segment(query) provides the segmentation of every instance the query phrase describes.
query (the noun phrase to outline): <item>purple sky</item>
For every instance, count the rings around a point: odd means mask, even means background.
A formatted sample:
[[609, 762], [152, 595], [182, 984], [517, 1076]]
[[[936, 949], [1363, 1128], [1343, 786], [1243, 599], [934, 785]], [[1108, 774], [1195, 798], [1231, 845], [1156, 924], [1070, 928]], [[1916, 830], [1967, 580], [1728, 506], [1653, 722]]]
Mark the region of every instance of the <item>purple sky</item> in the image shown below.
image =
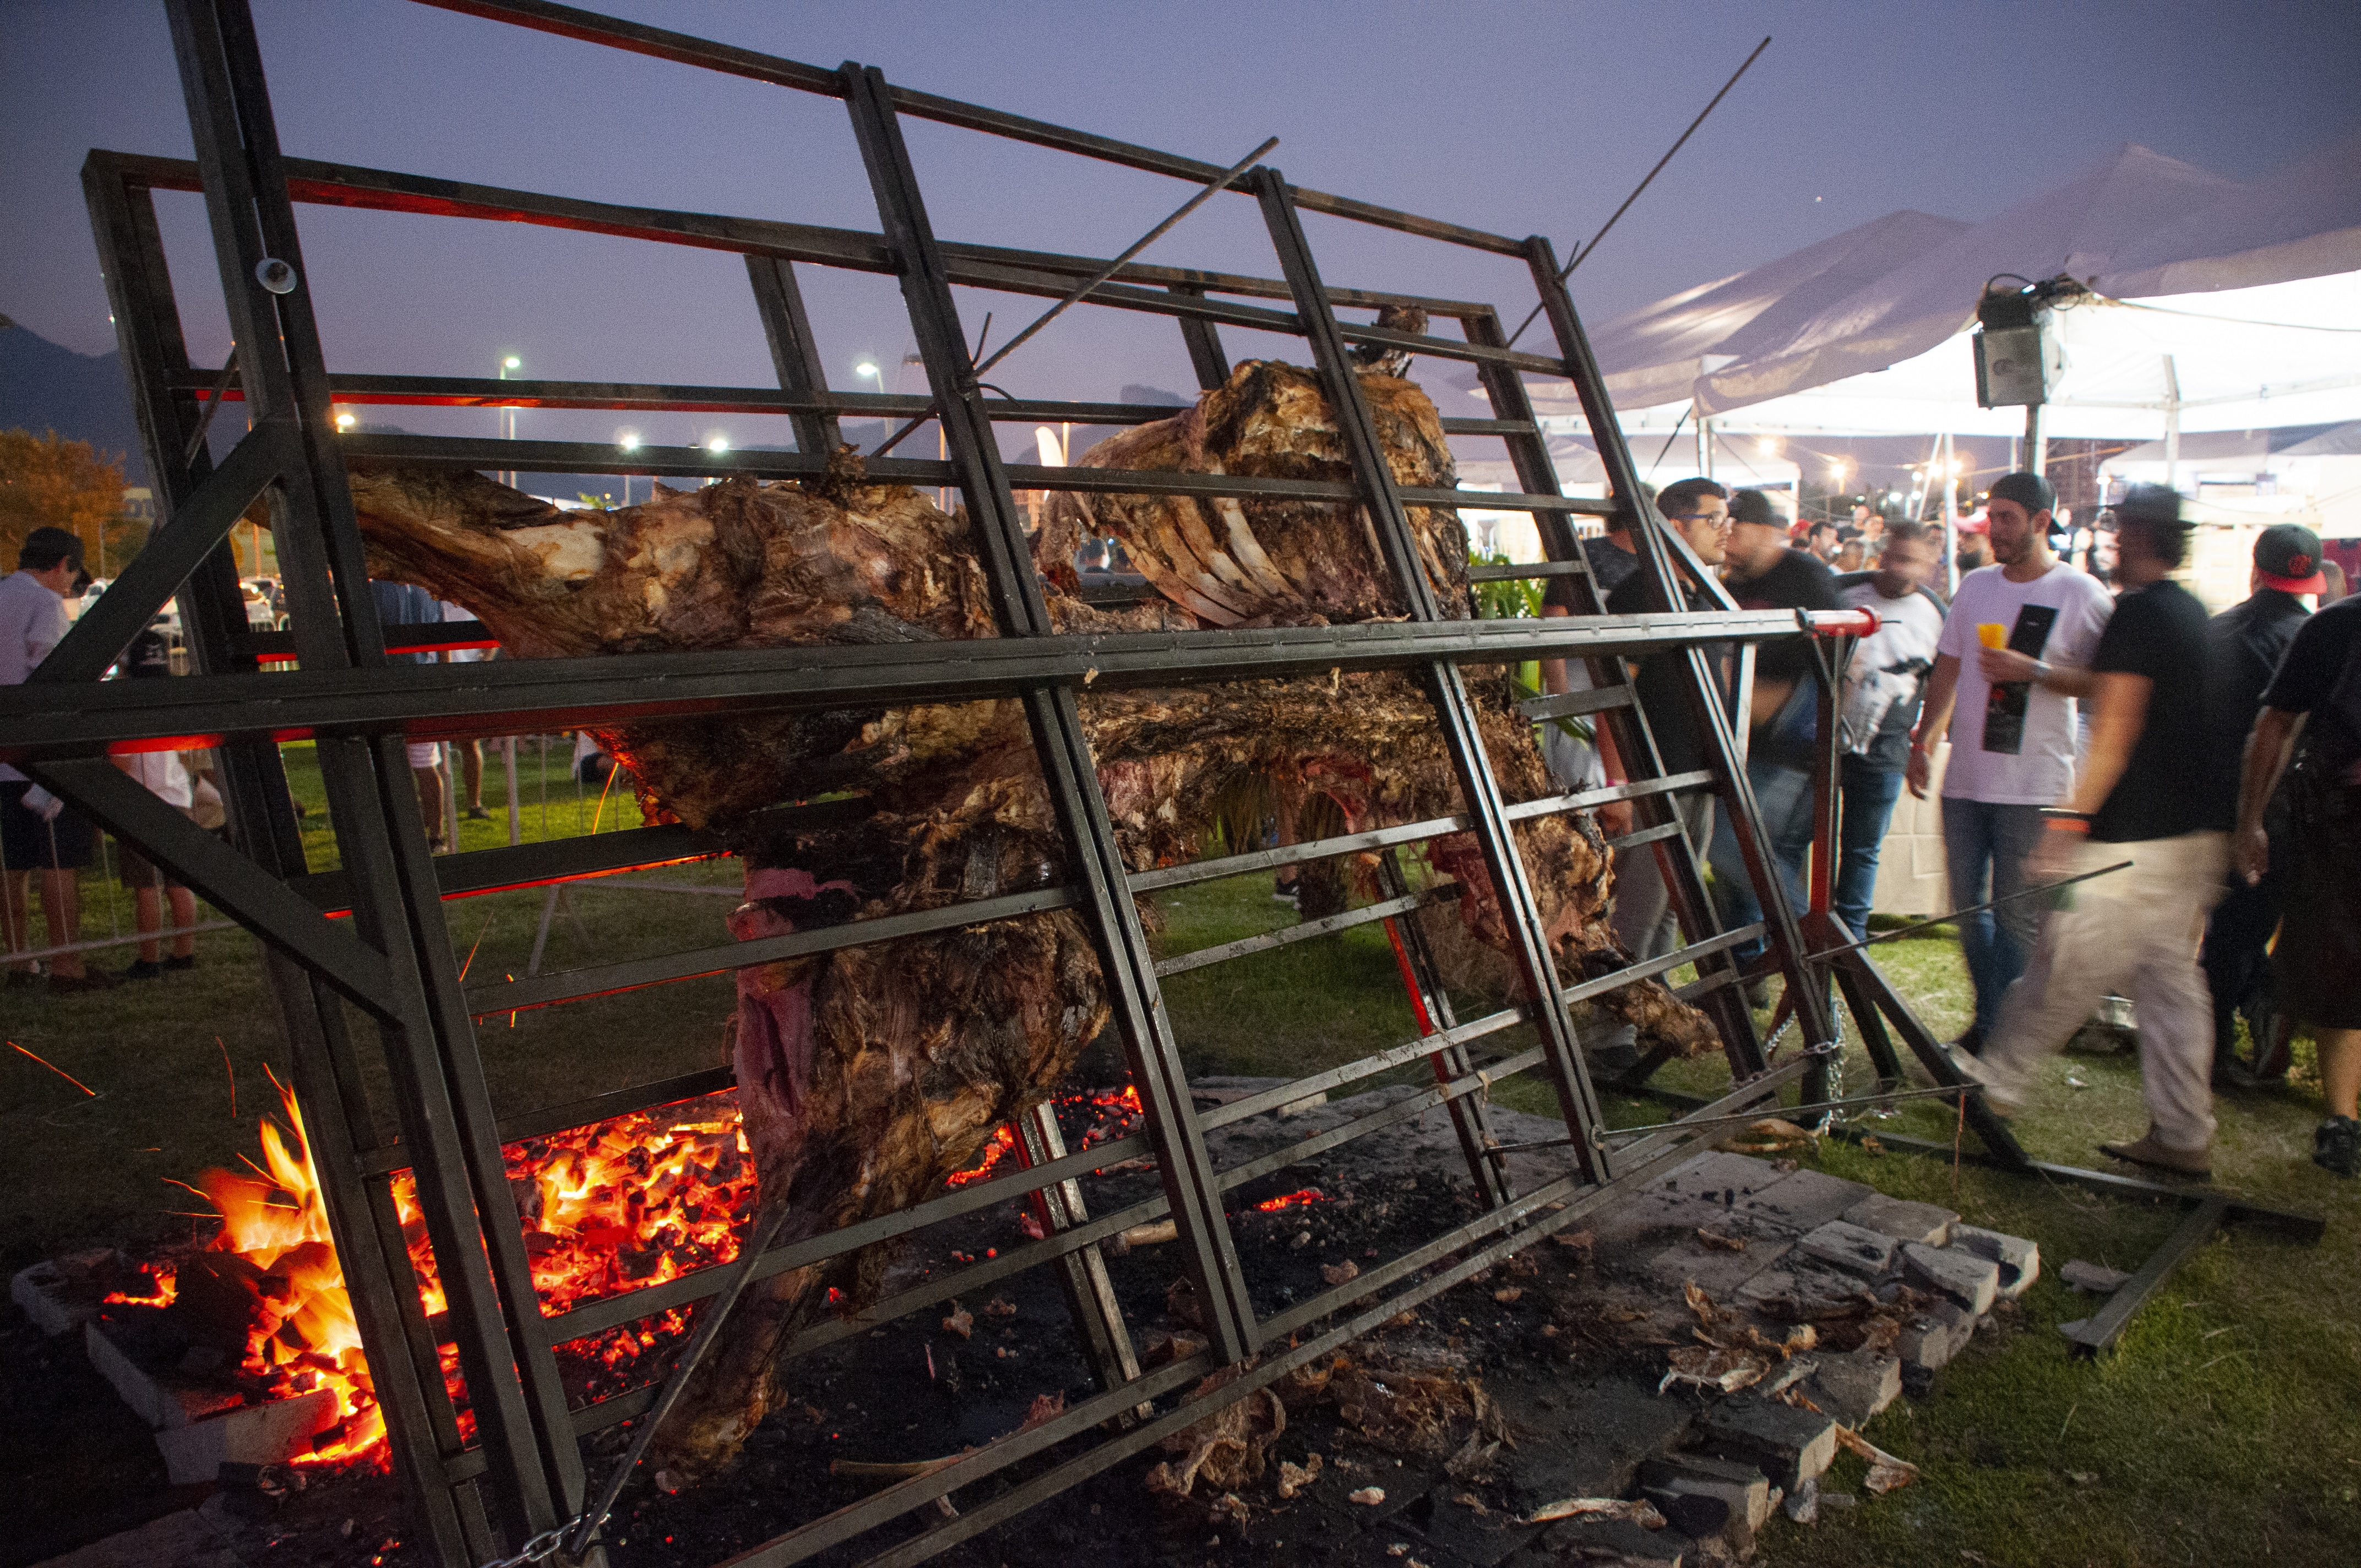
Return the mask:
[[[2361, 6], [2284, 0], [2214, 9], [2201, 24], [2160, 5], [1820, 5], [1204, 4], [1200, 5], [609, 3], [619, 14], [827, 66], [855, 58], [899, 82], [1226, 163], [1278, 134], [1273, 162], [1298, 182], [1516, 235], [1548, 232], [1565, 256], [1604, 219], [1763, 32], [1772, 48], [1573, 282], [1576, 303], [1594, 321], [1780, 255], [1901, 206], [1975, 220], [2032, 193], [2126, 139], [2240, 179], [2286, 164], [2361, 122]], [[281, 137], [290, 153], [597, 198], [874, 229], [876, 217], [841, 104], [391, 0], [256, 0]], [[531, 375], [766, 385], [772, 373], [735, 258], [511, 225], [304, 208], [306, 261], [335, 369], [482, 376], [512, 352]], [[142, 0], [11, 0], [0, 55], [1, 309], [49, 339], [92, 353], [114, 345], [76, 174], [88, 148], [186, 155], [186, 122], [161, 7]], [[1186, 186], [961, 131], [907, 124], [937, 230], [946, 237], [1111, 255], [1187, 196]], [[1113, 399], [1126, 382], [1187, 389], [1188, 365], [1169, 323], [1081, 310], [1019, 351], [993, 378], [1016, 394]], [[1495, 299], [1516, 319], [1531, 301], [1516, 265], [1315, 216], [1306, 225], [1330, 280]], [[892, 282], [806, 269], [814, 320], [836, 385], [865, 356], [921, 389]], [[1149, 259], [1277, 275], [1254, 203], [1221, 197], [1148, 253]], [[194, 356], [217, 364], [227, 345], [197, 198], [160, 197]], [[671, 415], [641, 422], [655, 443], [728, 433], [738, 444], [789, 440], [783, 421]], [[532, 411], [520, 434], [608, 439], [618, 418]], [[972, 334], [991, 309], [996, 342], [1039, 304], [973, 294], [961, 302]], [[489, 412], [391, 410], [383, 416], [424, 431], [490, 430]], [[1230, 333], [1232, 356], [1301, 353], [1300, 345]]]

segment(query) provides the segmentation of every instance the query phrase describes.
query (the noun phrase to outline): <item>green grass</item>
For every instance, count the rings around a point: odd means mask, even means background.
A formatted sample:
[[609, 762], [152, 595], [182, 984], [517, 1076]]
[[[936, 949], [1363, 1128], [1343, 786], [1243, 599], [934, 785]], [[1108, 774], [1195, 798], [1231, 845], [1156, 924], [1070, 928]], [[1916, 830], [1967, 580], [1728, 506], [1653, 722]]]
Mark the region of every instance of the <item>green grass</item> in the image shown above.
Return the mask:
[[[2329, 1215], [2327, 1240], [2309, 1248], [2233, 1228], [2174, 1276], [2107, 1362], [2074, 1361], [2054, 1328], [2094, 1305], [2054, 1282], [2054, 1269], [2071, 1256], [2134, 1268], [2172, 1226], [2176, 1210], [1942, 1160], [1831, 1142], [1811, 1158], [1821, 1168], [2038, 1241], [2052, 1275], [1940, 1376], [1935, 1397], [1882, 1416], [1871, 1435], [1925, 1471], [1918, 1485], [1877, 1499], [1860, 1491], [1861, 1462], [1842, 1459], [1827, 1486], [1861, 1494], [1861, 1506], [1807, 1530], [1777, 1521], [1761, 1561], [1784, 1565], [1986, 1564], [2343, 1563], [2361, 1539], [2361, 1184], [2337, 1181], [2308, 1163], [2310, 1132], [2321, 1111], [2308, 1044], [2288, 1089], [2223, 1099], [2216, 1172], [2221, 1185], [2268, 1203]], [[257, 1113], [272, 1107], [261, 1068], [287, 1061], [253, 942], [233, 931], [200, 938], [197, 971], [90, 998], [0, 992], [4, 1033], [102, 1092], [93, 1100], [13, 1050], [0, 1066], [0, 1262], [11, 1268], [68, 1248], [186, 1234], [193, 1197], [169, 1183], [254, 1149]], [[1413, 1027], [1383, 927], [1368, 927], [1169, 980], [1164, 994], [1191, 1074], [1302, 1075], [1408, 1039]], [[478, 1035], [494, 1102], [510, 1114], [719, 1063], [732, 994], [723, 976], [485, 1022]], [[624, 889], [629, 878], [574, 888], [553, 927], [545, 969], [705, 945], [720, 937], [724, 898]], [[2068, 1056], [2050, 1064], [2018, 1135], [2041, 1158], [2105, 1168], [2095, 1144], [2145, 1126], [2133, 1058]], [[1261, 875], [1165, 894], [1159, 949], [1174, 953], [1278, 927], [1294, 920]], [[531, 890], [446, 905], [454, 948], [478, 973], [522, 972], [546, 895]], [[1970, 1003], [1955, 943], [1942, 931], [1880, 947], [1876, 959], [1940, 1037], [1965, 1025]], [[287, 749], [317, 867], [330, 859], [316, 772], [305, 748]], [[550, 790], [552, 831], [583, 831], [598, 813], [594, 792], [577, 792], [555, 758]], [[1924, 1102], [1866, 1126], [1948, 1142], [1953, 1117]], [[486, 794], [496, 820], [465, 825], [466, 848], [506, 842], [499, 768], [492, 763]], [[1666, 1086], [1707, 1093], [1727, 1080], [1718, 1058], [1667, 1068]], [[735, 886], [735, 865], [726, 861], [656, 871], [639, 880]], [[1531, 1074], [1495, 1091], [1500, 1103], [1547, 1114], [1554, 1098]], [[1655, 1103], [1610, 1097], [1610, 1117], [1622, 1125], [1661, 1117]], [[540, 837], [540, 779], [528, 773], [526, 836]], [[609, 799], [602, 832], [637, 823], [629, 800]], [[86, 920], [104, 931], [104, 892], [86, 883]], [[1857, 1047], [1847, 1053], [1847, 1082], [1872, 1081]], [[1526, 1043], [1521, 1031], [1487, 1041], [1505, 1055]], [[225, 1055], [237, 1078], [234, 1119]]]

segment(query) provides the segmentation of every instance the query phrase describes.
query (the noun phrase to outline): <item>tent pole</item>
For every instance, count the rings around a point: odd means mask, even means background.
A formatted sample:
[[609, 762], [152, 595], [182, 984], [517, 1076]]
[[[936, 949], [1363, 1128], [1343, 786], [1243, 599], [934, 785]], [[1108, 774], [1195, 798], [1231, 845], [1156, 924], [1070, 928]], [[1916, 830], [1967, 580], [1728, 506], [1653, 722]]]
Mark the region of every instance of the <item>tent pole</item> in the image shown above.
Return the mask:
[[2046, 477], [2047, 452], [2047, 439], [2042, 420], [2043, 405], [2035, 403], [2027, 406], [2026, 417], [2025, 469]]
[[1957, 553], [1959, 519], [1956, 488], [1955, 437], [1948, 433], [1942, 439], [1941, 481], [1943, 488], [1941, 510], [1943, 569], [1947, 599], [1956, 596], [1958, 579]]
[[2168, 488], [2178, 492], [2178, 473], [2180, 430], [2180, 402], [2174, 356], [2163, 356], [2166, 425], [2164, 442]]

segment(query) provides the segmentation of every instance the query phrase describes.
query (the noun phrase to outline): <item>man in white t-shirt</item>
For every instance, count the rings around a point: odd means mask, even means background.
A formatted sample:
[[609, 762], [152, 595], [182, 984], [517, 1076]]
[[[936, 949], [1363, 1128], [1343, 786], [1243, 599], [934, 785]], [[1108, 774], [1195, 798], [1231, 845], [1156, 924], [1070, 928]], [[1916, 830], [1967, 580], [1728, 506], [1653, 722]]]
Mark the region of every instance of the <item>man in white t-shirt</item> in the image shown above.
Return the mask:
[[1942, 535], [1923, 523], [1903, 520], [1886, 532], [1877, 569], [1838, 577], [1838, 602], [1845, 608], [1868, 608], [1878, 617], [1878, 631], [1859, 642], [1844, 677], [1839, 723], [1841, 745], [1839, 852], [1833, 887], [1833, 913], [1858, 938], [1866, 937], [1883, 837], [1903, 785], [1912, 733], [1916, 729], [1949, 607], [1926, 587], [1939, 561]]
[[[92, 860], [93, 830], [78, 811], [34, 785], [21, 772], [0, 763], [0, 932], [9, 955], [34, 950], [30, 929], [30, 891], [33, 871], [39, 871], [43, 914], [51, 948], [70, 948], [80, 942], [78, 872]], [[23, 684], [69, 630], [62, 600], [79, 598], [90, 584], [81, 540], [69, 531], [47, 526], [31, 530], [19, 550], [16, 570], [0, 578], [0, 686]], [[78, 951], [56, 952], [49, 960], [49, 990], [60, 994], [104, 989], [115, 983], [111, 974], [87, 969]], [[13, 987], [36, 983], [30, 959], [23, 959], [0, 971], [0, 985]]]
[[1942, 631], [1905, 776], [1915, 796], [1926, 797], [1934, 744], [1949, 730], [1950, 751], [1940, 790], [1950, 894], [1955, 907], [1999, 900], [1996, 909], [1960, 917], [1960, 942], [1975, 992], [1975, 1020], [1956, 1044], [1971, 1054], [1980, 1051], [2009, 985], [2022, 974], [2035, 945], [2040, 910], [2024, 896], [2026, 861], [2043, 835], [2041, 807], [2064, 797], [2072, 784], [2076, 750], [2076, 702], [2093, 689], [2090, 666], [2113, 602], [2098, 580], [2058, 560], [2048, 541], [2056, 493], [2043, 477], [2020, 471], [2001, 477], [1990, 489], [1987, 516], [1993, 564], [1962, 576]]

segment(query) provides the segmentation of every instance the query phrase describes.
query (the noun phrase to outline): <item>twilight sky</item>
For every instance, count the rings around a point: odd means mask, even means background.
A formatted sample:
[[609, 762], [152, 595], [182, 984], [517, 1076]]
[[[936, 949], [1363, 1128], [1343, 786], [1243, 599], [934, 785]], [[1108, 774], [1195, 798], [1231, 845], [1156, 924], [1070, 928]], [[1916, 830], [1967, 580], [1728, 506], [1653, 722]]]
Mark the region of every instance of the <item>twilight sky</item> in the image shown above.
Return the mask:
[[[1549, 4], [1525, 0], [1195, 5], [606, 3], [617, 14], [822, 65], [875, 63], [895, 82], [1226, 163], [1278, 134], [1273, 162], [1297, 182], [1515, 235], [1547, 232], [1566, 256], [1600, 224], [1764, 32], [1773, 46], [1571, 284], [1592, 321], [1778, 256], [1902, 206], [1977, 220], [2033, 193], [2127, 139], [2239, 179], [2274, 170], [2361, 124], [2361, 6], [2280, 0], [2205, 7], [2099, 0], [2070, 7], [2015, 3]], [[841, 104], [391, 0], [256, 0], [280, 129], [290, 153], [587, 197], [874, 229], [876, 217]], [[532, 375], [767, 385], [772, 373], [735, 258], [520, 226], [303, 207], [306, 260], [335, 369], [485, 376], [509, 353]], [[0, 309], [45, 336], [88, 354], [114, 345], [76, 172], [88, 148], [187, 155], [186, 122], [161, 7], [146, 0], [9, 0], [0, 32]], [[1187, 186], [966, 132], [906, 121], [937, 231], [948, 238], [1111, 255], [1187, 197]], [[1016, 394], [1113, 399], [1125, 384], [1191, 385], [1177, 332], [1148, 317], [1078, 311], [1018, 352], [993, 378]], [[1329, 280], [1495, 299], [1515, 321], [1532, 300], [1516, 265], [1312, 215], [1306, 225]], [[835, 384], [851, 389], [863, 357], [922, 389], [891, 280], [804, 269], [817, 328]], [[1252, 200], [1223, 196], [1152, 249], [1146, 259], [1278, 274]], [[228, 345], [197, 197], [160, 196], [193, 356], [216, 364]], [[783, 421], [671, 415], [643, 422], [649, 441], [787, 442]], [[1041, 308], [1035, 302], [973, 293], [961, 300], [971, 335], [993, 310], [994, 341]], [[613, 416], [529, 411], [520, 434], [608, 439]], [[423, 431], [489, 430], [489, 412], [399, 410], [381, 415]], [[1301, 350], [1229, 332], [1233, 358]]]

